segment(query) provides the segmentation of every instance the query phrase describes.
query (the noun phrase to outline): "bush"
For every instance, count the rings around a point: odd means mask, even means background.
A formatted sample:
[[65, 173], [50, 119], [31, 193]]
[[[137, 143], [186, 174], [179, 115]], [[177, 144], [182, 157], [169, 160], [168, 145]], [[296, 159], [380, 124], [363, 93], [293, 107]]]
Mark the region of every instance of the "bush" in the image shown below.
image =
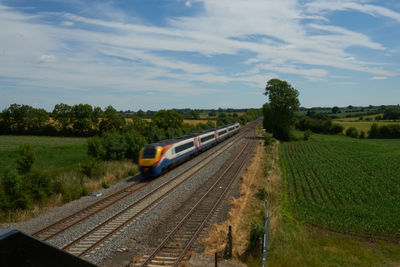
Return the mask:
[[135, 130], [131, 130], [131, 131], [124, 133], [123, 135], [125, 139], [125, 142], [127, 146], [126, 153], [125, 157], [131, 159], [135, 162], [137, 162], [138, 161], [140, 149], [146, 145], [146, 139], [136, 131]]
[[304, 133], [303, 140], [304, 138], [304, 141], [310, 140], [309, 139], [311, 135], [311, 131], [310, 130], [306, 130]]
[[106, 154], [106, 152], [103, 145], [102, 141], [103, 140], [99, 137], [88, 138], [88, 148], [87, 153], [88, 155], [98, 159], [104, 159]]
[[140, 134], [132, 128], [122, 134], [114, 132], [110, 132], [106, 133], [101, 137], [95, 137], [88, 139], [88, 149], [87, 151], [88, 155], [98, 159], [105, 160], [120, 160], [126, 158], [132, 159], [137, 162], [139, 154], [140, 149], [146, 145], [146, 139]]
[[348, 136], [354, 138], [358, 138], [359, 134], [358, 135], [358, 131], [355, 127], [351, 127], [347, 129], [345, 133], [347, 137]]
[[25, 191], [24, 181], [14, 171], [7, 169], [4, 174], [1, 178], [0, 183], [0, 209], [4, 212], [8, 212], [12, 210], [23, 209], [28, 209], [31, 205], [31, 201], [29, 195]]
[[27, 144], [23, 144], [19, 146], [19, 151], [20, 157], [17, 161], [17, 168], [20, 174], [24, 174], [29, 172], [30, 171], [35, 160], [35, 155], [31, 145]]
[[106, 189], [110, 187], [109, 186], [108, 183], [104, 180], [102, 182], [102, 187]]
[[322, 119], [315, 119], [307, 117], [303, 117], [297, 121], [296, 124], [296, 128], [303, 131], [309, 130], [315, 133], [332, 134], [338, 134], [342, 133], [344, 129], [342, 125], [334, 123], [329, 119], [324, 120]]
[[93, 158], [92, 158], [86, 163], [81, 165], [80, 169], [81, 173], [85, 175], [90, 178], [95, 178], [99, 179], [100, 177], [104, 175], [104, 167], [101, 162]]
[[266, 200], [268, 195], [268, 194], [265, 188], [264, 187], [260, 189], [259, 189], [256, 194], [257, 198], [259, 198], [261, 200]]
[[268, 133], [265, 133], [263, 134], [265, 145], [269, 145], [273, 144], [276, 140], [277, 139], [273, 138], [272, 134]]
[[125, 158], [125, 155], [127, 150], [127, 146], [125, 138], [120, 134], [119, 133], [111, 132], [113, 133], [108, 132], [103, 135], [102, 139], [103, 147], [105, 151], [105, 155], [103, 159], [106, 160], [120, 160]]
[[391, 124], [380, 126], [378, 126], [375, 122], [371, 127], [368, 138], [400, 138], [400, 125], [398, 124]]
[[137, 173], [136, 169], [131, 169], [128, 171], [128, 175], [131, 176], [135, 176]]
[[53, 185], [51, 175], [48, 171], [44, 170], [34, 170], [29, 173], [24, 175], [22, 179], [24, 183], [26, 192], [29, 194], [32, 199], [41, 203], [45, 202], [53, 193]]
[[251, 228], [249, 238], [248, 246], [248, 250], [251, 255], [258, 256], [261, 254], [262, 243], [262, 239], [264, 232], [264, 226], [260, 223], [253, 221], [251, 224]]

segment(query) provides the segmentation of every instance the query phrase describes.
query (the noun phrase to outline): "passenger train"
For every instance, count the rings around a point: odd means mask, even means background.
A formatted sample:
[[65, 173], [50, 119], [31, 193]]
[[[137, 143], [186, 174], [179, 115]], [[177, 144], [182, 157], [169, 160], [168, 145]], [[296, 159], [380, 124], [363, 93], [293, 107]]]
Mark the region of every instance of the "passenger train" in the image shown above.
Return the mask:
[[141, 149], [139, 156], [139, 170], [142, 175], [150, 177], [156, 177], [187, 160], [195, 156], [201, 152], [239, 132], [240, 127], [239, 123], [234, 123], [198, 133], [196, 133], [180, 137], [175, 139], [165, 140], [155, 143], [147, 145]]

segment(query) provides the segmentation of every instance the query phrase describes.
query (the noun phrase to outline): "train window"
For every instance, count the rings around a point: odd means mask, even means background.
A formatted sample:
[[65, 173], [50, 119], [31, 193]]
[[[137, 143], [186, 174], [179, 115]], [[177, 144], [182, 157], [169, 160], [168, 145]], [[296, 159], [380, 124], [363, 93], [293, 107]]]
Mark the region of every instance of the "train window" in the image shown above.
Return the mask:
[[214, 134], [207, 136], [201, 138], [201, 142], [205, 142], [209, 140], [214, 139]]
[[194, 142], [190, 142], [179, 146], [175, 148], [175, 153], [178, 153], [194, 146]]
[[233, 131], [234, 129], [234, 127], [232, 127], [228, 129], [230, 130], [228, 131]]
[[153, 146], [147, 146], [146, 148], [145, 146], [142, 157], [143, 159], [147, 159], [154, 158], [156, 154], [156, 148]]
[[224, 130], [220, 132], [219, 131], [219, 135], [223, 135], [227, 133], [227, 130]]

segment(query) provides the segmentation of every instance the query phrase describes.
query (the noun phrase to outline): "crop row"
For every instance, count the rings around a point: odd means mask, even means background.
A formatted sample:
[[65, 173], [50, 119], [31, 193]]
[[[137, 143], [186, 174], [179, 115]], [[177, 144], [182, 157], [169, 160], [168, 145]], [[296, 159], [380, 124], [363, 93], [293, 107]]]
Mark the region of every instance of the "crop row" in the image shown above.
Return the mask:
[[280, 154], [287, 192], [294, 212], [311, 223], [340, 230], [379, 235], [400, 235], [400, 171], [399, 167], [400, 157], [399, 153], [400, 143], [396, 147], [386, 143], [368, 142], [369, 140], [352, 141], [343, 136], [343, 140], [320, 140], [316, 141], [283, 143], [280, 147]]

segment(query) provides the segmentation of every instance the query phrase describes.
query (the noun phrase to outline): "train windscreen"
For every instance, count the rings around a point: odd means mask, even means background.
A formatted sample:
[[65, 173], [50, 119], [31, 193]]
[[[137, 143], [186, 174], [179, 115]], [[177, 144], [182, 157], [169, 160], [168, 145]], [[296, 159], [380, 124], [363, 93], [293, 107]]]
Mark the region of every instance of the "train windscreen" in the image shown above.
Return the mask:
[[154, 158], [156, 154], [156, 148], [153, 146], [148, 146], [144, 149], [142, 157], [143, 159], [147, 159]]

